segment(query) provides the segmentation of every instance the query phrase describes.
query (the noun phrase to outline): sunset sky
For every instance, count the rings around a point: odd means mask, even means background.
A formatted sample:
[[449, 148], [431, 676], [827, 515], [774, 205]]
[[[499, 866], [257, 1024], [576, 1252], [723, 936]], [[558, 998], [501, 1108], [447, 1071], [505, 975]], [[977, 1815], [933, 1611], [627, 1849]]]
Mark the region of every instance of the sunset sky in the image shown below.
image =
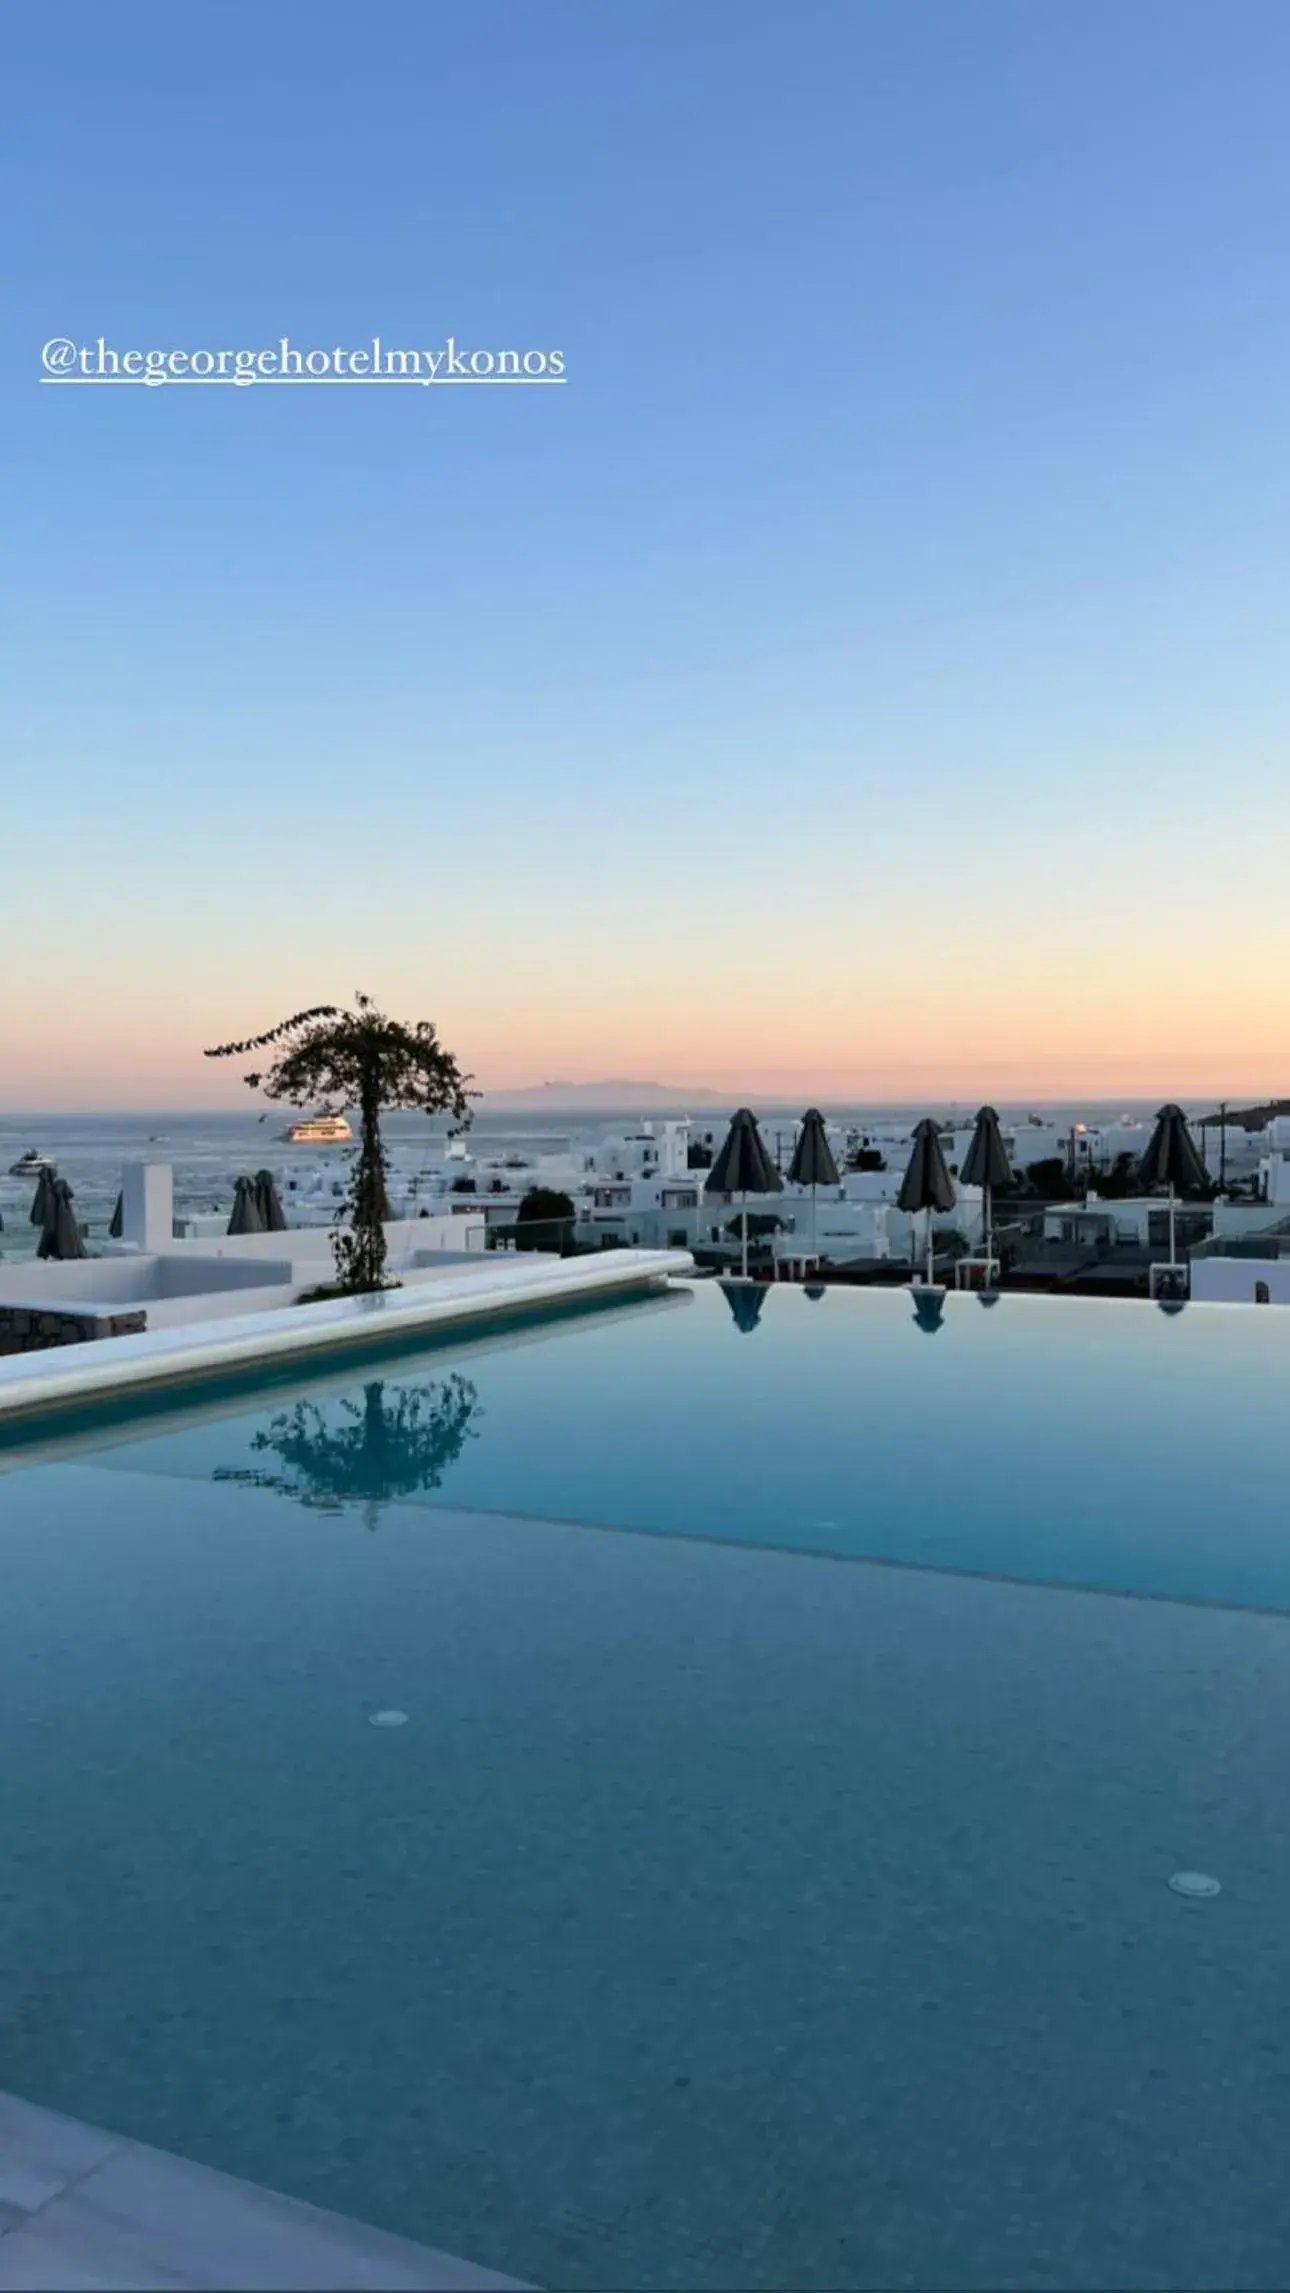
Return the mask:
[[[203, 1062], [202, 1046], [361, 987], [406, 1018], [429, 1017], [484, 1086], [613, 1075], [826, 1097], [1290, 1092], [1290, 435], [1286, 0], [980, 1], [695, 1], [370, 0], [362, 11], [317, 0], [231, 0], [218, 8], [44, 0], [6, 25], [9, 208], [17, 221], [2, 318], [6, 469], [0, 506], [0, 1109], [239, 1105], [238, 1068]], [[44, 388], [40, 348], [50, 337], [144, 348], [265, 345], [293, 343], [561, 347], [565, 388]]]

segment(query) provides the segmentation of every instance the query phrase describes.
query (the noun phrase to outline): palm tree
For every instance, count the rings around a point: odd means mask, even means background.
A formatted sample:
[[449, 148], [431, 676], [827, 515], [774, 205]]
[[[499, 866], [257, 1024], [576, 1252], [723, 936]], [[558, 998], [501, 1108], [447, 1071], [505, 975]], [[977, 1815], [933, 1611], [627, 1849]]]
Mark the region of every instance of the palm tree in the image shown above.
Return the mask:
[[419, 1109], [430, 1113], [449, 1112], [459, 1123], [469, 1120], [471, 1092], [455, 1058], [439, 1043], [435, 1027], [425, 1020], [410, 1026], [387, 1017], [361, 992], [352, 1011], [324, 1005], [298, 1013], [257, 1037], [208, 1049], [204, 1055], [213, 1058], [240, 1056], [270, 1045], [282, 1046], [267, 1074], [252, 1072], [245, 1077], [248, 1086], [296, 1107], [323, 1102], [318, 1111], [335, 1114], [357, 1107], [361, 1128], [344, 1210], [349, 1224], [338, 1226], [332, 1239], [340, 1289], [351, 1294], [385, 1287], [386, 1245], [382, 1221], [388, 1215], [387, 1166], [379, 1122], [383, 1109]]

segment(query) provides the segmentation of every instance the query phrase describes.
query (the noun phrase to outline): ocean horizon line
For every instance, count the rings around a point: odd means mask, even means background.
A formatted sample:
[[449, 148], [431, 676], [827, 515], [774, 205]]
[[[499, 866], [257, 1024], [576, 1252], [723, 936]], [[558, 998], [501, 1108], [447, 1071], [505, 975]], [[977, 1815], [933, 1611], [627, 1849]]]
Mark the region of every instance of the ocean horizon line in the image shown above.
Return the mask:
[[[1278, 1103], [1278, 1095], [1231, 1091], [1135, 1091], [1116, 1093], [1073, 1090], [1040, 1095], [913, 1091], [899, 1095], [743, 1088], [721, 1094], [705, 1089], [703, 1106], [696, 1091], [695, 1112], [716, 1113], [758, 1101], [779, 1111], [799, 1103], [846, 1112], [857, 1109], [902, 1112], [917, 1106], [964, 1109], [990, 1102], [1001, 1110], [1050, 1111], [1082, 1106], [1095, 1109], [1156, 1107], [1173, 1097], [1180, 1105], [1247, 1106]], [[0, 1104], [0, 1123], [110, 1120], [137, 1123], [149, 1121], [292, 1121], [301, 1110], [288, 1106], [116, 1105], [42, 1106]], [[593, 1121], [620, 1114], [643, 1118], [684, 1114], [681, 1092], [675, 1105], [632, 1102], [545, 1101], [540, 1103], [503, 1104], [509, 1093], [484, 1094], [474, 1114], [582, 1116]], [[415, 1109], [386, 1109], [383, 1122], [442, 1120]]]

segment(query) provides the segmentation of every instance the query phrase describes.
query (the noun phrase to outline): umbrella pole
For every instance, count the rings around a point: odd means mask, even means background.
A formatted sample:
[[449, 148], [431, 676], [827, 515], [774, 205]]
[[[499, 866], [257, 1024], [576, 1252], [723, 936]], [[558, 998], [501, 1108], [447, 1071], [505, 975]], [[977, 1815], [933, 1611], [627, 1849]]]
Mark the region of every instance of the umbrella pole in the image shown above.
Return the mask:
[[1170, 1265], [1172, 1270], [1176, 1264], [1176, 1200], [1174, 1187], [1171, 1180], [1169, 1198]]
[[993, 1256], [992, 1239], [992, 1191], [988, 1181], [983, 1188], [983, 1236], [987, 1263], [986, 1276], [989, 1280], [989, 1266]]
[[929, 1203], [927, 1211], [927, 1283], [929, 1287], [933, 1286], [934, 1280], [933, 1209]]
[[817, 1252], [816, 1199], [816, 1186], [813, 1182], [811, 1190], [811, 1248], [813, 1257]]
[[748, 1234], [746, 1200], [746, 1193], [741, 1198], [742, 1257], [741, 1264], [742, 1278], [746, 1280], [748, 1276]]

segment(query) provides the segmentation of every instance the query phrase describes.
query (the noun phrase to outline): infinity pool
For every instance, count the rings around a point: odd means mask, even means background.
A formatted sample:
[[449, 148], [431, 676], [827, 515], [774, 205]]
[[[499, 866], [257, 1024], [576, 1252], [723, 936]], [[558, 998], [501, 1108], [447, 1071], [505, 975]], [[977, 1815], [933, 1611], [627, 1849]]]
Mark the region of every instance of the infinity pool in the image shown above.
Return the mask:
[[[1290, 2251], [1290, 1938], [1284, 1746], [1290, 1711], [1290, 1565], [1284, 1434], [1290, 1318], [1252, 1309], [950, 1298], [939, 1330], [920, 1329], [903, 1293], [734, 1294], [700, 1283], [660, 1299], [339, 1366], [327, 1380], [201, 1391], [23, 1434], [0, 1453], [0, 2087], [553, 2287], [1280, 2286]], [[1167, 1884], [1180, 1869], [1217, 1876], [1221, 1893], [1190, 1902]]]
[[796, 1288], [698, 1284], [636, 1309], [588, 1311], [465, 1345], [460, 1341], [263, 1395], [236, 1387], [204, 1415], [185, 1406], [100, 1427], [98, 1462], [125, 1471], [276, 1490], [312, 1509], [352, 1510], [374, 1527], [406, 1506], [439, 1505], [1158, 1595], [1290, 1609], [1290, 1525], [1284, 1493], [1290, 1461], [1290, 1317], [1211, 1306], [1170, 1314], [1135, 1303], [1007, 1298], [985, 1311], [974, 1297], [949, 1298], [939, 1329], [921, 1327], [904, 1292], [832, 1291], [815, 1300]]

